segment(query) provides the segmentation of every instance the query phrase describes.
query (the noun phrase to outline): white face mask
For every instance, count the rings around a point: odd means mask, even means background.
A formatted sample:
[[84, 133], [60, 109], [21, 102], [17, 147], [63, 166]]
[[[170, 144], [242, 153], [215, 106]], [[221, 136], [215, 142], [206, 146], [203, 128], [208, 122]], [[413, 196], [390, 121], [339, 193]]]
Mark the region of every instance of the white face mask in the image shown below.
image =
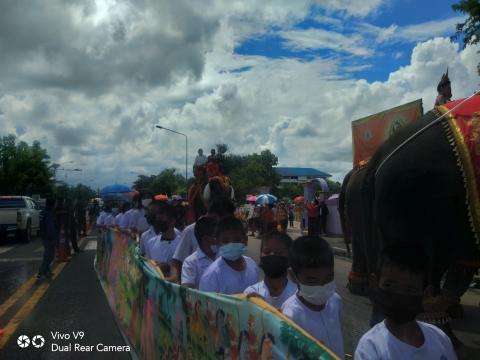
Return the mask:
[[141, 202], [143, 207], [145, 208], [149, 206], [152, 201], [151, 199], [143, 199]]
[[308, 302], [315, 305], [322, 305], [326, 303], [328, 299], [332, 296], [336, 289], [335, 281], [332, 281], [324, 285], [310, 286], [299, 283], [299, 289], [298, 294]]

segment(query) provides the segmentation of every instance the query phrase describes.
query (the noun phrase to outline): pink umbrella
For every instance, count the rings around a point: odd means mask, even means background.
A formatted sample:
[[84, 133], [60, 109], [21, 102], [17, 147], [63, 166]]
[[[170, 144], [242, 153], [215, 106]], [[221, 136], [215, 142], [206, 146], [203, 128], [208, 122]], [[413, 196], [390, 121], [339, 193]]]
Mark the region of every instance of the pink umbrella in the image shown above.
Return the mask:
[[246, 201], [249, 202], [255, 202], [256, 200], [256, 196], [254, 195], [247, 195], [246, 197]]
[[304, 201], [304, 196], [298, 196], [294, 198], [293, 201], [295, 203], [303, 203]]

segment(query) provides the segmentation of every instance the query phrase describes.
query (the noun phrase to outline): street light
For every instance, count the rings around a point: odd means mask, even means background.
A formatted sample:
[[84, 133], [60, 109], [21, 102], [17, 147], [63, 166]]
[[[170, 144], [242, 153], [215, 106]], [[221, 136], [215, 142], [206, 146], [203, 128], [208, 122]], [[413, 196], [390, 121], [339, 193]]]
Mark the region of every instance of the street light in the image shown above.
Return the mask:
[[83, 169], [76, 168], [72, 169], [58, 168], [56, 169], [59, 170], [65, 171], [65, 182], [67, 179], [67, 172], [81, 172], [82, 170]]
[[181, 135], [185, 137], [186, 153], [186, 157], [185, 162], [186, 160], [185, 167], [185, 179], [186, 195], [188, 195], [188, 138], [186, 134], [181, 133], [174, 130], [169, 129], [159, 125], [156, 125], [156, 128], [161, 129], [175, 133]]

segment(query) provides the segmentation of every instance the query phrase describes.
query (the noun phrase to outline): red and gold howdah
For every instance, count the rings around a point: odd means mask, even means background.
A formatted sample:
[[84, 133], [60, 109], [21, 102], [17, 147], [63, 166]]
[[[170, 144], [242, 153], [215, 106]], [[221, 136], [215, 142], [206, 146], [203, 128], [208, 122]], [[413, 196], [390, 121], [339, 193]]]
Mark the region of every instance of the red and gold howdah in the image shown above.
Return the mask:
[[448, 103], [438, 107], [441, 113], [444, 114], [451, 110], [451, 111], [446, 117], [450, 131], [453, 136], [455, 148], [462, 167], [467, 193], [467, 201], [472, 229], [477, 237], [477, 245], [480, 237], [480, 199], [479, 195], [480, 185], [480, 96], [475, 96], [461, 105], [456, 109], [454, 108], [464, 100], [462, 99]]

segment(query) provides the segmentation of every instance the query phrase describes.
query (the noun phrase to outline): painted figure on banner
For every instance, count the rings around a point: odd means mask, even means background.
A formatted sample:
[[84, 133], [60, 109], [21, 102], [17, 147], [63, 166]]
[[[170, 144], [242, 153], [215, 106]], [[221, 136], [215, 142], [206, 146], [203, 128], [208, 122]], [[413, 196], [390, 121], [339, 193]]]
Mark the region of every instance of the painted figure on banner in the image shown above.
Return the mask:
[[249, 314], [248, 319], [248, 349], [249, 359], [254, 360], [258, 359], [258, 348], [256, 330], [255, 317], [251, 314]]
[[227, 335], [228, 333], [229, 344], [230, 352], [229, 350], [230, 359], [234, 360], [238, 360], [238, 339], [235, 327], [232, 322], [232, 315], [229, 313], [227, 313], [225, 320]]
[[273, 350], [274, 340], [273, 336], [269, 333], [265, 334], [267, 335], [264, 335], [261, 341], [260, 350], [260, 360], [274, 360]]

